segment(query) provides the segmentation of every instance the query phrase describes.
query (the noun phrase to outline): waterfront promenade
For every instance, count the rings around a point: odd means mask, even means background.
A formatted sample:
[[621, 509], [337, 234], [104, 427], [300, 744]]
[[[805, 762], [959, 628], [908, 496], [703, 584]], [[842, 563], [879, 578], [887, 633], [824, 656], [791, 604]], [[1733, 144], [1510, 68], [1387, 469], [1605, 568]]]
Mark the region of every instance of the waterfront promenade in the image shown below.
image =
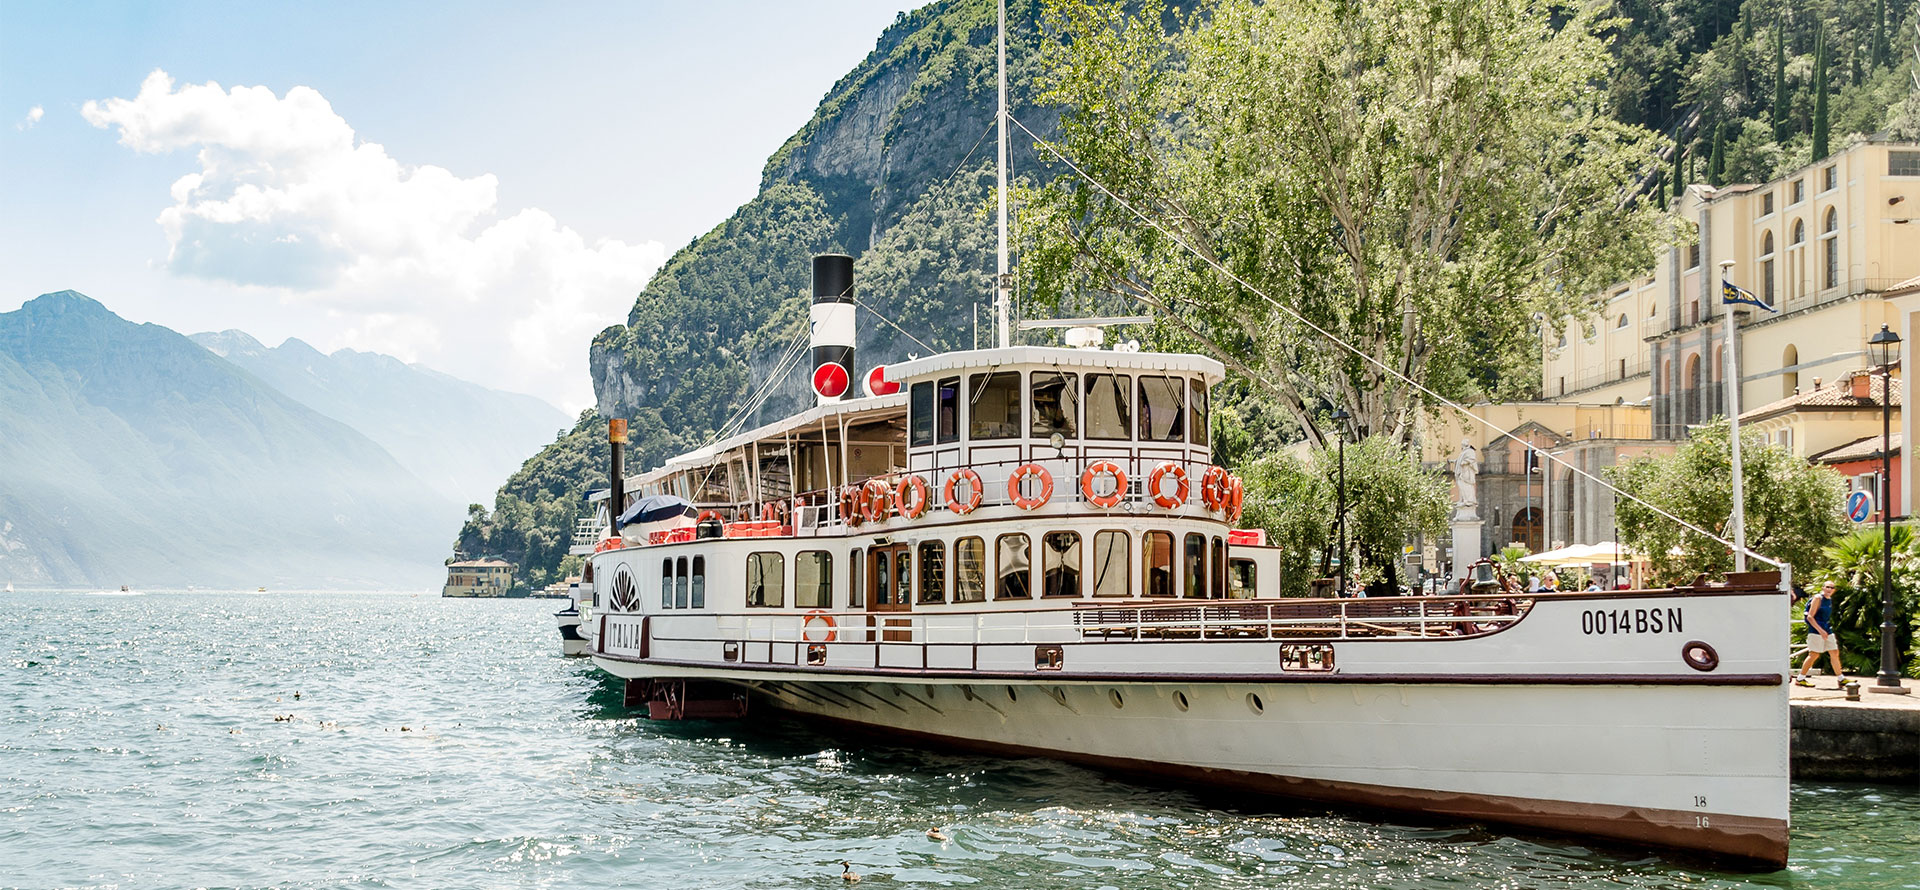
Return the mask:
[[1790, 686], [1792, 773], [1796, 779], [1825, 779], [1912, 783], [1920, 780], [1920, 682], [1909, 678], [1902, 683], [1914, 693], [1906, 695], [1876, 694], [1869, 689], [1874, 677], [1858, 678], [1863, 686], [1860, 701], [1849, 701], [1844, 692], [1833, 688], [1833, 677], [1816, 677], [1816, 688]]

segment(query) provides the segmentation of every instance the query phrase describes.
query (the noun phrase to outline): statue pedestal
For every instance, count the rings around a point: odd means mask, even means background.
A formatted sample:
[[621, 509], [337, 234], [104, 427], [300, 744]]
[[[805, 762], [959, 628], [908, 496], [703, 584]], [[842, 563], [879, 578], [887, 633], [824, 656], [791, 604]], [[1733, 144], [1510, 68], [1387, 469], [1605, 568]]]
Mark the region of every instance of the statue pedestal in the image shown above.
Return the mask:
[[1483, 556], [1482, 529], [1483, 522], [1470, 506], [1456, 511], [1451, 524], [1453, 553], [1453, 573], [1456, 580], [1465, 575], [1466, 568]]

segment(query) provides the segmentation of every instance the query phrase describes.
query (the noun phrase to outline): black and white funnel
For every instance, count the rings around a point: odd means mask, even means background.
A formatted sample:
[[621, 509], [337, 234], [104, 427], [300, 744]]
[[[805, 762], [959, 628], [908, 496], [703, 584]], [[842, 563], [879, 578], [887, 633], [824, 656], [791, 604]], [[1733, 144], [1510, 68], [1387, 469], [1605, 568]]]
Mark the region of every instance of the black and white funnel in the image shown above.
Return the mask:
[[813, 257], [813, 300], [811, 308], [811, 351], [813, 363], [812, 387], [820, 403], [839, 400], [849, 392], [853, 379], [855, 334], [855, 311], [853, 285], [853, 257], [839, 254], [823, 254]]

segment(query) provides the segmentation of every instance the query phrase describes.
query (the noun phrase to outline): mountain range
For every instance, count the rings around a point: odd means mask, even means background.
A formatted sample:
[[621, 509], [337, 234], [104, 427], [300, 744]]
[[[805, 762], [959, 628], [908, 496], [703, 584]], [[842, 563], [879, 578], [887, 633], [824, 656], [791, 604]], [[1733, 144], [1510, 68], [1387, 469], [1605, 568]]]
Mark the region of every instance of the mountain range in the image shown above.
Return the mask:
[[[420, 430], [469, 413], [535, 442], [566, 422], [556, 410], [364, 352], [324, 356], [296, 340], [270, 350], [238, 332], [203, 336], [227, 356], [163, 326], [128, 322], [85, 294], [65, 290], [43, 295], [0, 317], [0, 575], [17, 586], [418, 587], [437, 584], [447, 532], [459, 525], [462, 505], [448, 494], [488, 470], [472, 449], [450, 448], [438, 461], [417, 443], [430, 438]], [[507, 468], [515, 463], [502, 434], [447, 428], [447, 439], [486, 440]], [[409, 402], [435, 404], [426, 419], [397, 420]], [[392, 442], [421, 472], [398, 460], [382, 442]]]

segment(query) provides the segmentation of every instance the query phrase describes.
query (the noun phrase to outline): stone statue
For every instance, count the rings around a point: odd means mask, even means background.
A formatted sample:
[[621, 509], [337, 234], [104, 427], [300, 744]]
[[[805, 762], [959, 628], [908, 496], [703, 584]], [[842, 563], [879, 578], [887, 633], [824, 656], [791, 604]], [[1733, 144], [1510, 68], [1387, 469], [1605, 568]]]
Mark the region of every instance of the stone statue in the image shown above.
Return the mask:
[[1467, 440], [1463, 439], [1461, 452], [1454, 462], [1454, 475], [1458, 488], [1458, 504], [1463, 507], [1477, 506], [1477, 476], [1479, 467], [1476, 450]]

